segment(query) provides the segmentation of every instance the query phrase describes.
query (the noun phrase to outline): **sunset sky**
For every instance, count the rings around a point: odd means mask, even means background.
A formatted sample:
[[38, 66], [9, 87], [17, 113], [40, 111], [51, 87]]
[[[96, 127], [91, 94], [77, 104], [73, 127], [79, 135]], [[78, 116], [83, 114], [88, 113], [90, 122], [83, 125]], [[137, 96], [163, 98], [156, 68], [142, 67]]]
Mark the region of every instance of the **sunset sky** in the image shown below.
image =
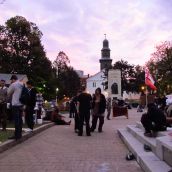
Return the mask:
[[[27, 20], [35, 23], [43, 33], [42, 43], [44, 46], [48, 58], [53, 62], [59, 51], [64, 51], [69, 57], [72, 65], [75, 69], [84, 70], [85, 74], [94, 74], [100, 70], [99, 60], [101, 56], [102, 41], [104, 40], [104, 36], [105, 32], [109, 41], [113, 62], [123, 59], [129, 62], [129, 64], [138, 64], [142, 65], [149, 59], [151, 54], [155, 51], [155, 46], [165, 41], [172, 41], [172, 0], [5, 0], [4, 3], [0, 4], [0, 25], [4, 25], [6, 20], [17, 15], [24, 16]], [[0, 0], [1, 3], [4, 0]]]

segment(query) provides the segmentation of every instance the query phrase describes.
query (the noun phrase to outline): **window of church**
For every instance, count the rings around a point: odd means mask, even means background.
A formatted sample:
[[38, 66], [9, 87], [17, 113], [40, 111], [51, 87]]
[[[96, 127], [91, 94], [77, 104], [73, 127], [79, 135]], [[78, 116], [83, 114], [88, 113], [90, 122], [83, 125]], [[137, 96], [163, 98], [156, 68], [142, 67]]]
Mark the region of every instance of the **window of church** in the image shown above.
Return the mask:
[[96, 87], [96, 82], [93, 82], [93, 87]]

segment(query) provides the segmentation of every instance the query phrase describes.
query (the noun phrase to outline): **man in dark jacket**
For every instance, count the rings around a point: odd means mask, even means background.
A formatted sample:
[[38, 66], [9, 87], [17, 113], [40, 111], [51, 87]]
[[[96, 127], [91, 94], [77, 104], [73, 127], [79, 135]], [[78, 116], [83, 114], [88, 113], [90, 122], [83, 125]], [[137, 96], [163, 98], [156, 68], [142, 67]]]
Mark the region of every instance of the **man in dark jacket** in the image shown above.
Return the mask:
[[7, 87], [5, 85], [5, 80], [0, 80], [0, 124], [2, 124], [2, 131], [6, 131], [7, 119], [7, 107], [6, 109], [7, 105]]
[[26, 119], [26, 124], [27, 124], [29, 129], [31, 130], [29, 131], [32, 131], [34, 126], [34, 120], [33, 116], [34, 112], [34, 108], [36, 103], [36, 96], [37, 92], [35, 88], [33, 86], [33, 82], [31, 81], [27, 81], [27, 86], [29, 94], [29, 100], [27, 102], [26, 109], [25, 113], [26, 111], [25, 121]]
[[75, 103], [73, 99], [71, 99], [69, 106], [70, 106], [69, 111], [69, 118], [74, 118], [75, 116], [76, 111], [76, 107]]
[[154, 105], [156, 104], [151, 103], [149, 104], [148, 105], [148, 111], [147, 113], [142, 115], [141, 120], [141, 122], [145, 129], [145, 136], [152, 137], [154, 132], [161, 131], [165, 131], [166, 129], [166, 118], [163, 112]]
[[77, 112], [79, 116], [79, 131], [78, 136], [82, 136], [83, 132], [83, 126], [85, 120], [86, 126], [86, 132], [87, 136], [91, 136], [90, 131], [90, 123], [89, 125], [90, 116], [91, 102], [92, 98], [90, 94], [87, 93], [85, 89], [86, 89], [85, 87], [81, 89], [83, 89], [83, 91], [77, 98], [78, 105], [77, 105], [78, 107]]

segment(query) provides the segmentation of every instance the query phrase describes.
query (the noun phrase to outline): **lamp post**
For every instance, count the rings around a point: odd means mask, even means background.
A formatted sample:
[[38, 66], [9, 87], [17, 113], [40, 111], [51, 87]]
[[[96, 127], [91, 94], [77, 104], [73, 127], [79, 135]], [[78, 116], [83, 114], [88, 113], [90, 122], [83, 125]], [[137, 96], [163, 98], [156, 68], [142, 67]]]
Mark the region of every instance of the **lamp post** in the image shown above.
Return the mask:
[[56, 88], [56, 106], [57, 104], [57, 94], [59, 90], [60, 89]]
[[143, 86], [141, 86], [141, 90], [144, 91], [145, 89], [145, 87]]

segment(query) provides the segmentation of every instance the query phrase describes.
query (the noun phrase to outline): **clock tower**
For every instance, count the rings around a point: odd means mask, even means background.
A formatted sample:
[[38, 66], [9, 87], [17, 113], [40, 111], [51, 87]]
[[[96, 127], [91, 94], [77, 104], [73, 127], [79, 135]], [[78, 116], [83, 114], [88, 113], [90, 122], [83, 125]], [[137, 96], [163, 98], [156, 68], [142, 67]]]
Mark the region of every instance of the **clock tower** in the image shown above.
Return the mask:
[[109, 43], [107, 39], [106, 40], [106, 35], [105, 33], [105, 38], [103, 42], [103, 47], [101, 51], [101, 59], [99, 60], [100, 64], [100, 70], [107, 69], [109, 69], [110, 68], [112, 63], [112, 59], [110, 57], [110, 52]]

